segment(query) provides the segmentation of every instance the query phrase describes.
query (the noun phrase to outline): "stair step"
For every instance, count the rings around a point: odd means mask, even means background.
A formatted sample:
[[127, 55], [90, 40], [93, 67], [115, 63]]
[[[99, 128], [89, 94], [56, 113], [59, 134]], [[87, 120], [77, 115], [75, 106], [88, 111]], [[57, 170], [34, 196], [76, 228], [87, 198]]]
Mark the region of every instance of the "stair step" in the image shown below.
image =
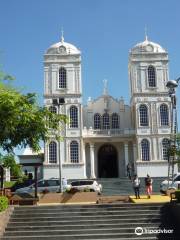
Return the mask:
[[30, 209], [22, 210], [24, 209], [15, 209], [14, 212], [16, 214], [25, 214], [33, 212], [40, 213], [44, 213], [48, 212], [55, 213], [59, 210], [62, 213], [72, 212], [70, 213], [78, 212], [88, 212], [93, 210], [94, 211], [99, 211], [97, 212], [104, 211], [121, 211], [132, 210], [130, 211], [137, 210], [141, 210], [139, 211], [146, 210], [161, 210], [161, 206], [147, 206], [141, 207], [143, 206], [137, 206], [133, 205], [130, 210], [129, 206], [125, 207], [115, 206], [115, 205], [111, 208], [105, 208], [100, 207], [88, 208], [67, 208], [62, 209], [54, 208], [50, 208], [42, 209], [42, 208]]
[[[137, 228], [137, 223], [102, 223], [100, 224], [96, 222], [91, 222], [91, 224], [89, 225], [83, 223], [78, 225], [77, 224], [77, 223], [73, 225], [64, 225], [62, 224], [50, 226], [49, 226], [47, 222], [47, 225], [36, 226], [38, 225], [33, 226], [29, 226], [23, 227], [23, 224], [22, 226], [18, 228], [17, 226], [10, 226], [6, 228], [6, 231], [31, 231], [33, 228], [33, 231], [44, 230], [48, 225], [48, 230], [58, 230], [56, 229], [63, 230], [67, 230], [72, 229], [70, 230], [77, 229], [88, 229], [95, 228], [93, 229], [100, 228], [120, 228], [124, 227], [125, 228], [129, 227], [129, 224], [131, 224], [131, 227]], [[160, 224], [160, 222], [156, 222], [158, 223], [140, 223], [141, 227], [145, 227], [147, 228], [149, 227], [154, 228], [159, 226]]]
[[[130, 237], [136, 237], [135, 233], [111, 233], [113, 232], [108, 233], [103, 231], [103, 232], [98, 233], [94, 234], [95, 233], [89, 234], [86, 233], [82, 234], [69, 234], [59, 235], [61, 234], [53, 235], [49, 234], [49, 231], [45, 231], [47, 232], [44, 235], [40, 236], [41, 235], [27, 236], [28, 235], [22, 236], [3, 236], [2, 240], [3, 239], [7, 239], [10, 240], [14, 239], [23, 240], [28, 239], [26, 240], [43, 239], [48, 239], [55, 240], [61, 239], [66, 240], [83, 239], [87, 238], [88, 239], [93, 239], [93, 240], [97, 238], [102, 239], [110, 238], [108, 239], [116, 238], [120, 239], [126, 237], [132, 238]], [[143, 234], [143, 237], [149, 237], [149, 234]], [[156, 234], [151, 234], [151, 237], [156, 236]], [[139, 239], [138, 237], [137, 239]]]
[[[113, 219], [115, 218], [107, 219], [99, 219], [97, 222], [97, 219], [93, 219], [89, 220], [90, 219], [79, 220], [78, 223], [81, 224], [85, 225], [89, 225], [93, 223], [126, 223], [131, 224], [132, 222], [137, 224], [137, 222], [140, 223], [158, 223], [160, 222], [160, 218], [159, 216], [157, 217], [153, 217], [149, 219], [147, 217], [145, 218], [141, 218], [137, 220], [136, 222], [134, 218], [124, 219]], [[48, 226], [56, 224], [69, 225], [73, 225], [77, 224], [77, 220], [75, 219], [73, 220], [69, 220], [53, 221], [55, 220], [49, 221], [45, 221], [41, 222], [41, 225]], [[10, 225], [17, 226], [37, 226], [37, 222], [33, 221], [33, 220], [29, 222], [21, 221], [23, 222], [12, 222], [10, 218], [10, 220], [8, 224], [9, 227]]]
[[[41, 213], [37, 212], [32, 212], [28, 214], [28, 216], [29, 218], [38, 216], [41, 217], [52, 217], [50, 216], [56, 217], [61, 215], [65, 216], [64, 215], [72, 217], [77, 216], [87, 216], [100, 215], [98, 214], [105, 215], [115, 215], [119, 214], [123, 215], [132, 214], [138, 214], [138, 215], [142, 213], [147, 214], [152, 213], [156, 214], [160, 212], [160, 209], [154, 210], [154, 209], [152, 210], [133, 209], [129, 210], [124, 210], [116, 211], [118, 210], [106, 211], [96, 211], [78, 212], [74, 212], [68, 211], [61, 213], [63, 212], [57, 212], [57, 211], [53, 213], [49, 212], [48, 213], [46, 212]], [[17, 213], [15, 212], [13, 216], [15, 218], [22, 218], [27, 216], [27, 213]]]
[[162, 204], [158, 203], [140, 204], [128, 203], [117, 203], [113, 204], [98, 204], [84, 205], [80, 204], [76, 205], [59, 205], [51, 206], [53, 205], [37, 206], [21, 206], [15, 207], [14, 211], [22, 211], [36, 210], [56, 209], [62, 210], [67, 209], [99, 209], [103, 208], [106, 209], [110, 208], [110, 209], [119, 207], [122, 208], [134, 207], [139, 208], [156, 207], [162, 207]]
[[[128, 228], [120, 227], [121, 228], [114, 227], [116, 228], [109, 227], [111, 228], [107, 227], [103, 229], [102, 228], [94, 229], [96, 228], [84, 229], [69, 229], [68, 232], [69, 235], [73, 235], [92, 234], [101, 234], [103, 230], [104, 235], [106, 233], [117, 233], [117, 235], [120, 231], [121, 235], [123, 233], [131, 233], [133, 234], [135, 230], [135, 228]], [[27, 236], [25, 235], [32, 236], [42, 236], [46, 235], [47, 231], [45, 228], [44, 230], [34, 231], [35, 230], [29, 231], [6, 231], [4, 235], [5, 236], [13, 236], [15, 233], [16, 235], [17, 236]], [[48, 227], [48, 234], [53, 236], [54, 235], [58, 235], [62, 236], [63, 235], [67, 235], [67, 230], [62, 229], [62, 230], [57, 229], [53, 230], [50, 230]], [[154, 227], [148, 227], [148, 229], [158, 229], [158, 226]]]
[[[19, 222], [23, 221], [26, 222], [33, 221], [33, 220], [37, 222], [39, 221], [43, 221], [62, 220], [70, 220], [75, 219], [76, 221], [88, 219], [93, 219], [97, 220], [102, 218], [105, 219], [111, 219], [112, 217], [112, 215], [108, 214], [110, 215], [96, 215], [90, 216], [92, 215], [86, 216], [63, 216], [53, 217], [55, 216], [49, 217], [31, 217], [17, 218], [12, 216], [10, 220], [12, 222]], [[116, 219], [124, 219], [133, 218], [134, 216], [135, 215], [130, 213], [128, 214], [123, 214], [123, 215], [118, 213], [118, 214], [115, 215], [114, 213], [113, 218]], [[137, 215], [135, 220], [137, 220], [142, 217], [151, 218], [149, 217], [154, 217], [154, 216], [158, 217], [160, 215], [157, 213], [153, 213], [145, 214], [147, 213], [142, 213]]]

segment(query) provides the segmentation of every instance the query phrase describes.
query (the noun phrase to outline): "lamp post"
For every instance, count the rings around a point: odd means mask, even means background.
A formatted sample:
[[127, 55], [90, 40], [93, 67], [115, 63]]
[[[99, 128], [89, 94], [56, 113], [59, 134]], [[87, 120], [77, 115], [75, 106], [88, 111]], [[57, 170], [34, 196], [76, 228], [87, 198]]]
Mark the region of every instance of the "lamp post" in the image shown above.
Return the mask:
[[[176, 93], [176, 89], [178, 86], [178, 82], [180, 81], [180, 77], [175, 80], [169, 80], [166, 85], [166, 86], [169, 90], [169, 96], [171, 99], [171, 131], [170, 148], [174, 151], [176, 148], [176, 143], [177, 125], [177, 104]], [[174, 168], [175, 156], [175, 152], [173, 152], [173, 155], [168, 157], [168, 184], [169, 186], [170, 169], [170, 165], [172, 165], [172, 178], [174, 174]]]
[[0, 188], [2, 191], [4, 183], [4, 178], [3, 180], [4, 176], [4, 168], [1, 164], [0, 167]]
[[[60, 146], [60, 142], [58, 139], [58, 150], [59, 166], [59, 185], [60, 183], [59, 187], [59, 191], [61, 194], [62, 190], [62, 168], [61, 159]], [[64, 98], [60, 98], [56, 99], [53, 99], [53, 104], [54, 106], [58, 106], [58, 114], [61, 114], [60, 108], [63, 104], [64, 106], [65, 101]], [[59, 133], [60, 135], [60, 132]]]

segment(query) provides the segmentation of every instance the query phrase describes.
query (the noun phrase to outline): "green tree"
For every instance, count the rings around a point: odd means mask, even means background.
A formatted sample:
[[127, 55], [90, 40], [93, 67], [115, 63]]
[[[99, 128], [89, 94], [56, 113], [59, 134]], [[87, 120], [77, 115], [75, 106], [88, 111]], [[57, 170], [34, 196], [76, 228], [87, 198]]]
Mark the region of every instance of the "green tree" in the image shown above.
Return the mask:
[[21, 167], [18, 163], [17, 165], [15, 158], [13, 154], [8, 154], [3, 157], [2, 158], [3, 167], [8, 168], [10, 168], [10, 172], [11, 176], [16, 177], [20, 177], [22, 176], [22, 172]]
[[60, 115], [50, 112], [46, 107], [41, 107], [37, 104], [36, 95], [33, 93], [23, 94], [18, 90], [14, 88], [8, 83], [4, 80], [10, 80], [14, 79], [10, 76], [1, 72], [0, 73], [0, 147], [9, 153], [12, 152], [15, 147], [26, 147], [27, 145], [35, 151], [40, 151], [40, 140], [47, 141], [51, 132], [57, 139], [60, 138], [59, 134], [60, 126], [63, 125], [58, 123], [66, 123], [68, 118], [64, 115]]
[[174, 157], [174, 161], [173, 162], [174, 164], [178, 164], [178, 168], [180, 168], [180, 133], [177, 133], [176, 136], [176, 145], [170, 145], [168, 151], [169, 158]]

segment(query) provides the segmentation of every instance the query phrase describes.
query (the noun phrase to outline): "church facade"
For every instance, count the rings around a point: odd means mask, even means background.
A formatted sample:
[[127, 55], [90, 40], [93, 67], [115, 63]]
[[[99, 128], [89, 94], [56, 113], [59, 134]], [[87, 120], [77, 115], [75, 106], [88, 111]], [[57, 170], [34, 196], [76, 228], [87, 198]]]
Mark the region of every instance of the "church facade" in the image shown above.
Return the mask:
[[158, 44], [150, 41], [146, 37], [145, 41], [137, 44], [130, 50], [128, 72], [129, 76], [131, 96], [129, 105], [125, 104], [123, 98], [116, 99], [108, 94], [107, 83], [105, 80], [103, 94], [96, 99], [88, 99], [87, 105], [82, 105], [81, 51], [72, 44], [65, 42], [62, 35], [61, 41], [51, 46], [46, 52], [44, 56], [44, 103], [50, 110], [59, 114], [63, 114], [67, 115], [69, 119], [69, 123], [63, 126], [59, 134], [63, 136], [63, 140], [58, 142], [52, 134], [51, 140], [45, 143], [43, 169], [43, 178], [59, 177], [59, 161], [60, 159], [62, 176], [68, 179], [97, 178], [116, 178], [126, 176], [126, 167], [129, 162], [133, 170], [139, 177], [143, 177], [148, 174], [153, 177], [158, 177], [167, 176], [168, 168], [168, 159], [167, 152], [171, 130], [170, 112], [171, 114], [171, 101], [168, 95], [168, 90], [165, 85], [169, 79], [168, 62], [168, 52]]

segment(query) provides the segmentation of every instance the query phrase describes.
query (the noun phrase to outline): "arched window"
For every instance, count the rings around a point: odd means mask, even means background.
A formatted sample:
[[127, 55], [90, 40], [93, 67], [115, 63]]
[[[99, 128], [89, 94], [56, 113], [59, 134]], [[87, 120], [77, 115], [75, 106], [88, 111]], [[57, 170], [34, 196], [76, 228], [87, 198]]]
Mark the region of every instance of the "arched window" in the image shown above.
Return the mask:
[[146, 105], [141, 105], [139, 108], [139, 116], [140, 126], [148, 126], [148, 109]]
[[57, 163], [57, 146], [56, 142], [52, 141], [51, 143], [50, 141], [49, 148], [49, 163]]
[[57, 110], [55, 106], [50, 106], [49, 109], [49, 111], [53, 113], [57, 113]]
[[169, 124], [169, 115], [168, 106], [166, 104], [162, 104], [160, 107], [160, 122], [161, 126], [168, 126]]
[[148, 68], [148, 81], [149, 87], [156, 87], [156, 76], [155, 67], [151, 66], [150, 66]]
[[70, 144], [70, 155], [71, 163], [78, 163], [79, 161], [79, 149], [78, 142], [76, 141], [72, 141]]
[[113, 113], [112, 116], [112, 129], [118, 129], [119, 127], [119, 117], [117, 113]]
[[59, 88], [66, 88], [67, 86], [67, 76], [66, 69], [62, 67], [59, 69]]
[[103, 113], [103, 129], [109, 129], [110, 127], [109, 114], [105, 113], [104, 115]]
[[70, 109], [70, 127], [73, 128], [78, 128], [78, 111], [77, 107], [73, 106], [71, 106]]
[[94, 116], [94, 129], [101, 129], [101, 118], [100, 114], [96, 113]]
[[167, 140], [166, 138], [162, 140], [162, 156], [163, 160], [168, 160], [168, 150], [170, 146], [170, 142], [168, 138]]
[[150, 159], [150, 154], [149, 141], [147, 139], [143, 139], [141, 142], [141, 157], [142, 161], [149, 161]]

